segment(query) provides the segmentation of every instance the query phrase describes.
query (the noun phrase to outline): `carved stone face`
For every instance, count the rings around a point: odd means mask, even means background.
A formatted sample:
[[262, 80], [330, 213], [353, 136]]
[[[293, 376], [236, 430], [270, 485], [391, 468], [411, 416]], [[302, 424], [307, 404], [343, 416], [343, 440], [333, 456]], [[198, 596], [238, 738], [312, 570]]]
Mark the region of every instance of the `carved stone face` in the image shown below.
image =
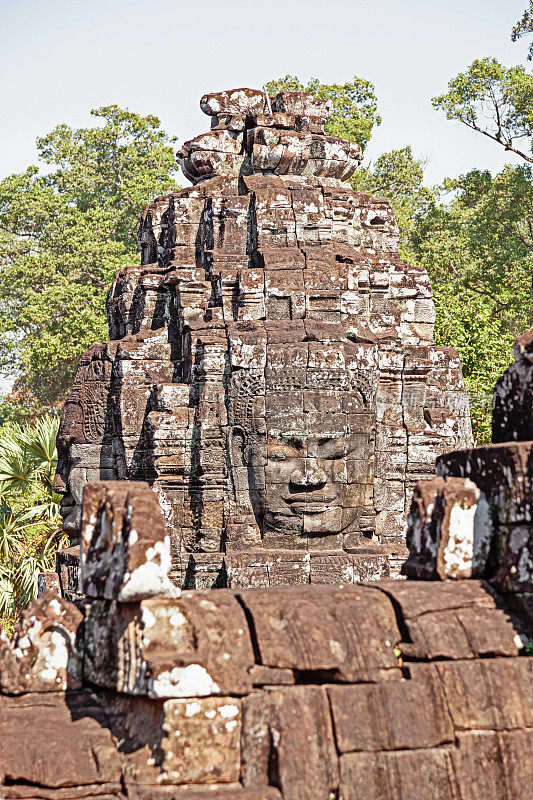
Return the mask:
[[63, 409], [57, 440], [58, 462], [53, 484], [54, 491], [63, 495], [59, 509], [63, 520], [62, 529], [72, 535], [80, 530], [83, 487], [87, 481], [113, 478], [110, 447], [103, 444], [107, 418], [107, 404], [111, 371], [111, 362], [105, 347], [96, 346], [81, 357], [73, 385]]
[[[368, 511], [372, 501], [370, 495], [373, 479], [373, 414], [364, 407], [360, 393], [354, 391], [338, 392], [314, 392], [313, 401], [331, 410], [279, 414], [277, 409], [283, 406], [278, 393], [267, 394], [265, 417], [253, 417], [250, 433], [243, 433], [243, 458], [247, 468], [249, 493], [265, 546], [282, 547], [320, 546], [343, 547], [343, 538], [359, 529], [361, 515]], [[352, 413], [343, 412], [348, 407]]]
[[[343, 487], [345, 483], [344, 466], [345, 447], [344, 436], [327, 435], [323, 436], [310, 433], [306, 437], [275, 435], [269, 435], [267, 439], [267, 462], [265, 468], [265, 478], [266, 490], [263, 497], [264, 533], [292, 526], [293, 520], [298, 528], [301, 520], [303, 535], [332, 535], [340, 532], [349, 525], [350, 519], [342, 519]], [[253, 470], [257, 467], [253, 455], [250, 461]]]
[[54, 491], [63, 495], [60, 505], [60, 512], [63, 522], [62, 527], [64, 531], [71, 534], [80, 530], [83, 486], [86, 481], [85, 469], [79, 465], [75, 466], [74, 461], [71, 457], [72, 444], [67, 441], [58, 441], [58, 463], [53, 485]]

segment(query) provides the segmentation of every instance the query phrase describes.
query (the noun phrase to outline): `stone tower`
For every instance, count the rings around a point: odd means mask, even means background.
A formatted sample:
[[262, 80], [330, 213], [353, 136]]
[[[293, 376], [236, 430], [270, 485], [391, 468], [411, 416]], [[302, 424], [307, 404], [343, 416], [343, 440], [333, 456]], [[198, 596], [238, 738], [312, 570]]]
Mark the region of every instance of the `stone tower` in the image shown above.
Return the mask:
[[[65, 495], [61, 510], [74, 547], [78, 544], [82, 486], [89, 479], [147, 480], [157, 495], [172, 543], [173, 577], [178, 584], [193, 587], [352, 582], [394, 574], [403, 557], [406, 508], [417, 480], [432, 476], [437, 454], [471, 444], [469, 408], [457, 352], [432, 343], [435, 313], [427, 273], [403, 263], [398, 256], [398, 229], [389, 204], [353, 190], [346, 182], [362, 160], [358, 145], [323, 133], [329, 102], [301, 93], [282, 93], [270, 99], [257, 90], [241, 89], [203, 96], [200, 107], [211, 119], [211, 130], [186, 143], [178, 153], [181, 169], [194, 186], [158, 198], [145, 210], [140, 229], [141, 264], [118, 271], [106, 301], [110, 340], [84, 353], [64, 408], [58, 441], [60, 459], [55, 484]], [[66, 559], [75, 564], [75, 550]]]

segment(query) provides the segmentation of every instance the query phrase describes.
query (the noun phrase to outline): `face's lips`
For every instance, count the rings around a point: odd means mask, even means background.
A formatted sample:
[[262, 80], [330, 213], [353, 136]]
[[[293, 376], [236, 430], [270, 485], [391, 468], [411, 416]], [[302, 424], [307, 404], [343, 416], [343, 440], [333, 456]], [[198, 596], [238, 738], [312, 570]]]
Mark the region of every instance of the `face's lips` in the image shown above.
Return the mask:
[[319, 503], [323, 504], [326, 503], [330, 503], [334, 501], [335, 497], [331, 495], [325, 496], [322, 494], [310, 492], [303, 492], [301, 493], [288, 495], [283, 498], [286, 502], [291, 503], [306, 504]]
[[328, 510], [335, 499], [332, 495], [327, 497], [310, 494], [308, 496], [304, 493], [283, 498], [295, 511], [306, 514], [313, 514], [322, 513]]

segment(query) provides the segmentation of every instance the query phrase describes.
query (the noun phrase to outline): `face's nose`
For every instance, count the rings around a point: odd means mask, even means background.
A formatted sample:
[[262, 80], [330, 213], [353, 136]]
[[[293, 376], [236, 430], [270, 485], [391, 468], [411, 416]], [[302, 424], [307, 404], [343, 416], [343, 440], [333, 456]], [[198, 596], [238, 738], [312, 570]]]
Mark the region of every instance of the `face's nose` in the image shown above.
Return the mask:
[[59, 441], [57, 443], [58, 458], [55, 475], [54, 476], [52, 486], [53, 491], [62, 494], [66, 494], [68, 491], [68, 475], [69, 453], [68, 449], [63, 442]]
[[318, 459], [314, 458], [305, 458], [301, 463], [299, 467], [292, 473], [290, 482], [296, 486], [303, 488], [315, 489], [323, 487], [327, 482], [327, 476]]

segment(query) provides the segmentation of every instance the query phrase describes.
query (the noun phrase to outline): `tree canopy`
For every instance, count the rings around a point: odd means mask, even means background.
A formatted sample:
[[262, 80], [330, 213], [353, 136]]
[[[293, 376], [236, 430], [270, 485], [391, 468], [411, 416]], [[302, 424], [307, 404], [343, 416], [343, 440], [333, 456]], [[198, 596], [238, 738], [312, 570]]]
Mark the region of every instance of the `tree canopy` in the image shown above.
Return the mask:
[[530, 166], [510, 166], [494, 177], [487, 171], [475, 171], [444, 182], [424, 212], [416, 215], [409, 240], [407, 256], [426, 268], [431, 279], [437, 312], [435, 338], [438, 344], [455, 346], [459, 351], [471, 401], [474, 432], [478, 441], [490, 441], [490, 420], [491, 398], [494, 385], [511, 361], [513, 340], [532, 324], [532, 313], [530, 287], [533, 262], [533, 176]]
[[448, 85], [448, 91], [432, 100], [433, 106], [445, 112], [448, 119], [458, 121], [475, 131], [488, 137], [509, 151], [518, 155], [528, 162], [533, 163], [533, 154], [531, 148], [531, 138], [533, 134], [533, 77], [521, 66], [506, 68], [493, 58], [485, 58], [473, 62], [468, 69], [451, 80]]
[[[530, 0], [528, 8], [524, 12], [521, 18], [512, 29], [511, 36], [512, 41], [514, 42], [526, 35], [533, 33], [533, 0]], [[528, 60], [533, 60], [533, 43], [529, 45]]]
[[75, 130], [63, 123], [37, 142], [41, 167], [31, 166], [21, 174], [12, 175], [0, 182], [0, 246], [2, 253], [0, 276], [0, 353], [2, 364], [18, 374], [17, 389], [27, 389], [43, 406], [52, 406], [62, 399], [68, 387], [79, 355], [92, 344], [107, 337], [104, 309], [106, 292], [115, 271], [137, 258], [136, 232], [139, 216], [148, 199], [175, 185], [175, 160], [169, 137], [161, 130], [159, 120], [153, 116], [141, 116], [113, 105], [91, 111], [98, 125]]

